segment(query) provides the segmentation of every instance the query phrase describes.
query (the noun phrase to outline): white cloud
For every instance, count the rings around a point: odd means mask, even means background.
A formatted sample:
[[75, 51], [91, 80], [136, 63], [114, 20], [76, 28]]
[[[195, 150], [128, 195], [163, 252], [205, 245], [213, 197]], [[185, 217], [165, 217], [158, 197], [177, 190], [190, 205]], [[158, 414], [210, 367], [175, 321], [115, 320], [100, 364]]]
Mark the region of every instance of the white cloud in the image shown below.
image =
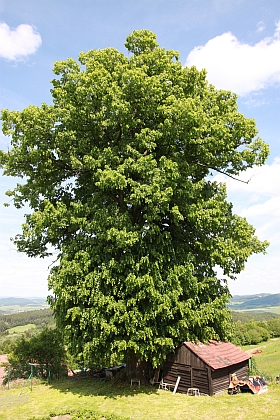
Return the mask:
[[238, 295], [264, 293], [279, 293], [279, 253], [272, 250], [269, 247], [266, 255], [259, 254], [251, 256], [246, 264], [246, 268], [238, 277], [236, 281], [230, 281], [229, 284], [230, 290], [233, 295], [238, 294]]
[[227, 183], [227, 189], [229, 193], [245, 194], [247, 198], [246, 200], [247, 202], [250, 195], [250, 201], [257, 201], [258, 197], [265, 197], [269, 199], [275, 197], [280, 197], [280, 185], [279, 181], [280, 177], [280, 158], [276, 157], [271, 165], [266, 164], [261, 167], [257, 167], [251, 168], [241, 174], [238, 179], [249, 183], [240, 182], [232, 179], [220, 174], [214, 177], [214, 181]]
[[275, 83], [280, 83], [280, 20], [276, 24], [275, 34], [271, 37], [268, 37], [253, 45], [240, 42], [231, 32], [225, 33], [210, 40], [203, 46], [195, 47], [190, 53], [187, 58], [186, 65], [189, 66], [195, 65], [198, 69], [206, 68], [208, 75], [208, 80], [219, 89], [224, 89], [231, 90], [242, 96], [254, 91], [257, 91]]
[[245, 269], [238, 277], [236, 282], [229, 281], [230, 290], [232, 294], [248, 294], [265, 292], [270, 293], [279, 293], [279, 260], [280, 238], [280, 160], [279, 157], [274, 159], [273, 163], [259, 168], [248, 169], [240, 178], [246, 181], [250, 179], [249, 183], [245, 184], [224, 176], [220, 174], [214, 177], [214, 181], [227, 183], [228, 200], [233, 203], [233, 212], [245, 218], [256, 228], [256, 235], [261, 240], [268, 240], [270, 243], [266, 255], [259, 254], [251, 256], [246, 264]]
[[270, 101], [264, 97], [263, 93], [265, 92], [263, 91], [256, 91], [246, 97], [246, 99], [241, 102], [249, 108], [258, 107], [265, 105], [269, 105]]
[[257, 27], [257, 32], [261, 32], [265, 29], [265, 25], [263, 21], [259, 21], [261, 22], [258, 22]]
[[36, 32], [32, 26], [27, 24], [22, 24], [14, 29], [9, 27], [6, 23], [2, 22], [0, 25], [0, 37], [1, 41], [0, 46], [0, 57], [10, 60], [14, 60], [25, 57], [31, 54], [35, 53], [42, 43], [42, 40], [40, 34]]
[[280, 247], [280, 186], [279, 182], [280, 176], [280, 161], [277, 157], [271, 165], [265, 165], [260, 168], [256, 168], [248, 169], [242, 176], [243, 180], [250, 180], [248, 184], [245, 184], [219, 174], [213, 178], [217, 182], [226, 182], [229, 201], [233, 203], [234, 208], [234, 212], [246, 218], [257, 230], [256, 232], [261, 240], [267, 239], [275, 246]]
[[[0, 296], [40, 296], [45, 297], [48, 293], [48, 286], [47, 279], [50, 267], [56, 257], [50, 257], [45, 259], [35, 258], [30, 258], [25, 255], [17, 251], [16, 246], [11, 242], [10, 237], [14, 237], [21, 232], [21, 225], [24, 221], [24, 213], [26, 213], [26, 209], [17, 210], [12, 206], [8, 208], [4, 207], [1, 202], [0, 209], [1, 230], [0, 243], [0, 263], [1, 267]], [[0, 196], [5, 197], [1, 190]]]
[[0, 292], [1, 296], [39, 296], [46, 297], [48, 294], [48, 284], [47, 280], [50, 266], [52, 262], [49, 258], [45, 260], [39, 259], [29, 258], [25, 255], [19, 253], [11, 249], [5, 252], [5, 260], [3, 260], [1, 275], [1, 290]]
[[265, 202], [260, 204], [256, 204], [246, 209], [245, 209], [241, 212], [241, 216], [248, 217], [259, 216], [263, 216], [280, 217], [280, 197], [275, 197], [271, 199], [270, 199]]

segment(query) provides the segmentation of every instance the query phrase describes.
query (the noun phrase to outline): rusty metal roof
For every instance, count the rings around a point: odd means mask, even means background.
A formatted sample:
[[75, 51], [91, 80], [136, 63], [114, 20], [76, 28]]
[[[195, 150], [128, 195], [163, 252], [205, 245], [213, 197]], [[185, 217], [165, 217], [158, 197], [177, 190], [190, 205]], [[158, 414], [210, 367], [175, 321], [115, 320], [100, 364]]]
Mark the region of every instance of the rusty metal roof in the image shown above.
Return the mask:
[[184, 342], [184, 345], [213, 369], [218, 369], [230, 366], [250, 359], [250, 355], [237, 347], [231, 343], [227, 342], [219, 342], [212, 340], [207, 344], [200, 343], [196, 344], [192, 342]]

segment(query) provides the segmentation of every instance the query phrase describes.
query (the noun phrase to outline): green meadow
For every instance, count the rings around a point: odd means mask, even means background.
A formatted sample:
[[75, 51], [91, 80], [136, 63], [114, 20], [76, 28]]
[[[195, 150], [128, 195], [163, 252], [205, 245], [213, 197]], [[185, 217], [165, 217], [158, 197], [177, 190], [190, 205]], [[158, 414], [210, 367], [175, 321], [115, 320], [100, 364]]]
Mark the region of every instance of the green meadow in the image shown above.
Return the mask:
[[7, 330], [9, 334], [21, 334], [37, 327], [36, 326], [35, 324], [25, 324], [27, 325], [13, 327]]
[[29, 419], [51, 419], [55, 420], [96, 419], [105, 420], [140, 419], [144, 420], [157, 419], [162, 420], [191, 419], [228, 419], [241, 420], [253, 418], [262, 419], [279, 419], [280, 407], [280, 385], [276, 384], [275, 377], [280, 374], [280, 337], [255, 346], [248, 346], [243, 350], [261, 350], [261, 352], [254, 355], [254, 363], [258, 368], [270, 381], [267, 392], [257, 395], [247, 393], [231, 396], [226, 393], [212, 397], [205, 396], [193, 397], [182, 394], [173, 395], [170, 391], [163, 391], [151, 386], [131, 387], [127, 384], [117, 383], [116, 379], [110, 380], [86, 379], [80, 380], [70, 379], [49, 384], [34, 382], [31, 390], [28, 382], [25, 387], [7, 390], [2, 387], [0, 394], [0, 420]]
[[[245, 312], [251, 312], [255, 313], [257, 312], [261, 313], [266, 312], [278, 314], [280, 314], [280, 306], [275, 306], [271, 307], [259, 307], [248, 309], [243, 309], [240, 311]], [[238, 311], [238, 309], [235, 310]]]

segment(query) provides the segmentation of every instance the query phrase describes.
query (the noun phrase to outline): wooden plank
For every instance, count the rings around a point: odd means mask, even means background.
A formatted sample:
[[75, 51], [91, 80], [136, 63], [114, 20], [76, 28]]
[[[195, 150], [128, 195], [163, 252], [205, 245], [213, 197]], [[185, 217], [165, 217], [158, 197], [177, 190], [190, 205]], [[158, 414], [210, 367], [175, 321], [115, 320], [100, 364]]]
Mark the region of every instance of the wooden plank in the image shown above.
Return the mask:
[[175, 395], [181, 378], [179, 375], [178, 377], [173, 391], [173, 395]]

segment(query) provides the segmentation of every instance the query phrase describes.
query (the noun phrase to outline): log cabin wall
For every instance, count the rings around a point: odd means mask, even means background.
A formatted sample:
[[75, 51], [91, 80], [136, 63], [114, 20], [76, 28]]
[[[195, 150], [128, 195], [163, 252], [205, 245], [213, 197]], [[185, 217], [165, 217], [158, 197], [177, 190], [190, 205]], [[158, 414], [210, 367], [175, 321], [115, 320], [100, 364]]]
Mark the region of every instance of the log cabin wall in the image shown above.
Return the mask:
[[198, 368], [204, 369], [208, 368], [205, 362], [192, 352], [183, 345], [181, 345], [181, 347], [180, 345], [175, 353], [175, 358], [176, 362]]
[[176, 381], [179, 375], [181, 378], [178, 387], [177, 391], [183, 393], [187, 393], [189, 388], [198, 388], [200, 392], [206, 394], [210, 395], [212, 390], [208, 387], [212, 380], [209, 377], [208, 369], [195, 368], [187, 365], [175, 362], [171, 363], [170, 362], [166, 362], [163, 367], [163, 373], [164, 381], [171, 383], [175, 385]]
[[248, 363], [249, 362], [245, 363], [244, 362], [239, 364], [230, 366], [226, 368], [222, 369], [214, 370], [212, 372], [213, 394], [217, 394], [222, 392], [229, 387], [230, 377], [232, 373], [236, 373], [237, 377], [240, 379], [247, 377], [248, 377], [248, 372], [249, 368]]
[[177, 349], [175, 353], [171, 353], [167, 355], [166, 361], [163, 367], [163, 376], [165, 381], [175, 385], [178, 376], [181, 377], [177, 392], [187, 393], [188, 388], [198, 388], [201, 393], [211, 395], [220, 393], [228, 389], [230, 377], [231, 373], [236, 373], [239, 379], [241, 379], [247, 376], [249, 368], [248, 360], [219, 369], [213, 369], [202, 360], [199, 356], [195, 354], [185, 346], [181, 345]]

